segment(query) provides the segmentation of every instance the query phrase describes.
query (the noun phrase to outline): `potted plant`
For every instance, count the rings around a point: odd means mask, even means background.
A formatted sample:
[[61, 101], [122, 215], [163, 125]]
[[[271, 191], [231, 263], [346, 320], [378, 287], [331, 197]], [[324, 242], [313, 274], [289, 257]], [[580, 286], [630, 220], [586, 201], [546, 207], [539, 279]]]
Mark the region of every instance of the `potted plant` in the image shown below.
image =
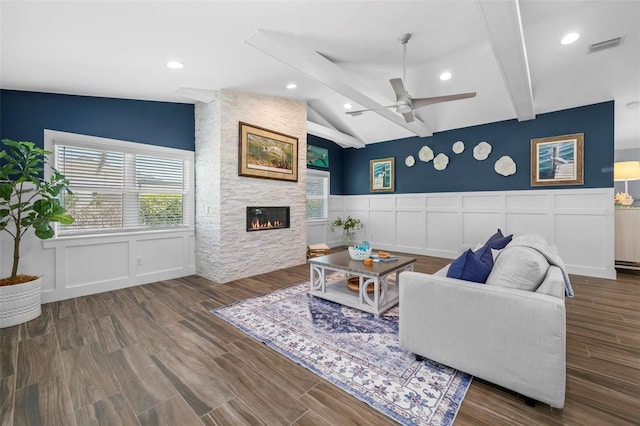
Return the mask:
[[34, 319], [41, 314], [41, 278], [37, 276], [19, 274], [20, 246], [25, 234], [32, 228], [39, 239], [53, 238], [54, 230], [50, 224], [57, 222], [64, 224], [71, 224], [73, 219], [60, 204], [58, 197], [62, 190], [69, 192], [67, 179], [52, 167], [51, 177], [47, 180], [43, 175], [45, 165], [49, 166], [46, 158], [50, 153], [31, 142], [2, 139], [3, 149], [0, 153], [0, 230], [8, 233], [13, 238], [13, 263], [10, 277], [0, 279], [0, 328], [16, 325]]
[[345, 220], [339, 217], [330, 224], [330, 228], [333, 232], [337, 228], [343, 228], [343, 244], [345, 247], [352, 246], [354, 240], [355, 234], [355, 230], [358, 230], [362, 228], [362, 224], [360, 220], [352, 218], [349, 214]]

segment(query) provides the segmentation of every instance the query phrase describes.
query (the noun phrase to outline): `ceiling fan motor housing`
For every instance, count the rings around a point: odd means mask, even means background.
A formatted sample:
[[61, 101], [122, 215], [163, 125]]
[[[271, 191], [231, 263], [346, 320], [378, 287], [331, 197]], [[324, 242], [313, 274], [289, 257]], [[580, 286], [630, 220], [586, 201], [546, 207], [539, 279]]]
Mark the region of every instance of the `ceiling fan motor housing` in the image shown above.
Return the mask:
[[397, 103], [397, 112], [401, 114], [407, 113], [412, 111], [412, 106], [410, 101], [408, 100], [399, 100]]

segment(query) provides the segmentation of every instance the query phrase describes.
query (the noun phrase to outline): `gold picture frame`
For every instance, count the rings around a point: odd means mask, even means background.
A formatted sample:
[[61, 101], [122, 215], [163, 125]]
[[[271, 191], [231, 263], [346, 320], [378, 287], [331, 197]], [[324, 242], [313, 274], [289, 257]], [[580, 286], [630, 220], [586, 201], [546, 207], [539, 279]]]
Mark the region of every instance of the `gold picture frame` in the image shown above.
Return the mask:
[[395, 157], [388, 157], [385, 158], [370, 160], [370, 192], [393, 192], [395, 189]]
[[239, 126], [239, 176], [243, 176], [290, 181], [298, 182], [298, 138], [246, 123], [240, 121]]
[[531, 186], [584, 185], [584, 133], [577, 133], [552, 137], [531, 139]]

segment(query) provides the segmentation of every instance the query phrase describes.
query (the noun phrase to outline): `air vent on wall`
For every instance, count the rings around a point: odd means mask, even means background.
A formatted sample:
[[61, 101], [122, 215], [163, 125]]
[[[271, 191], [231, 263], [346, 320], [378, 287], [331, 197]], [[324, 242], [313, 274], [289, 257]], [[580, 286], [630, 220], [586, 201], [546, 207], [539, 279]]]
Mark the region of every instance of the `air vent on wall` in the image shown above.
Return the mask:
[[616, 47], [621, 45], [624, 37], [618, 37], [616, 38], [592, 44], [588, 47], [588, 53], [593, 53], [607, 49]]

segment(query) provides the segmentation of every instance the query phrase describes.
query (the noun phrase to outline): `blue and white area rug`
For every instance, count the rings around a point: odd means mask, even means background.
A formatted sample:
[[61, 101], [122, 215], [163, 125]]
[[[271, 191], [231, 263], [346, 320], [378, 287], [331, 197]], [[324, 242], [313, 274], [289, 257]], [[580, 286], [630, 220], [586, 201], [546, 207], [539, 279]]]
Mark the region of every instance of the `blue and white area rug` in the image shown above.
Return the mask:
[[452, 424], [472, 379], [469, 375], [429, 360], [418, 362], [413, 355], [400, 349], [398, 335], [398, 306], [394, 307], [379, 318], [364, 312], [309, 296], [309, 283], [303, 283], [210, 311], [211, 312], [329, 381], [400, 423], [407, 425], [448, 425]]

